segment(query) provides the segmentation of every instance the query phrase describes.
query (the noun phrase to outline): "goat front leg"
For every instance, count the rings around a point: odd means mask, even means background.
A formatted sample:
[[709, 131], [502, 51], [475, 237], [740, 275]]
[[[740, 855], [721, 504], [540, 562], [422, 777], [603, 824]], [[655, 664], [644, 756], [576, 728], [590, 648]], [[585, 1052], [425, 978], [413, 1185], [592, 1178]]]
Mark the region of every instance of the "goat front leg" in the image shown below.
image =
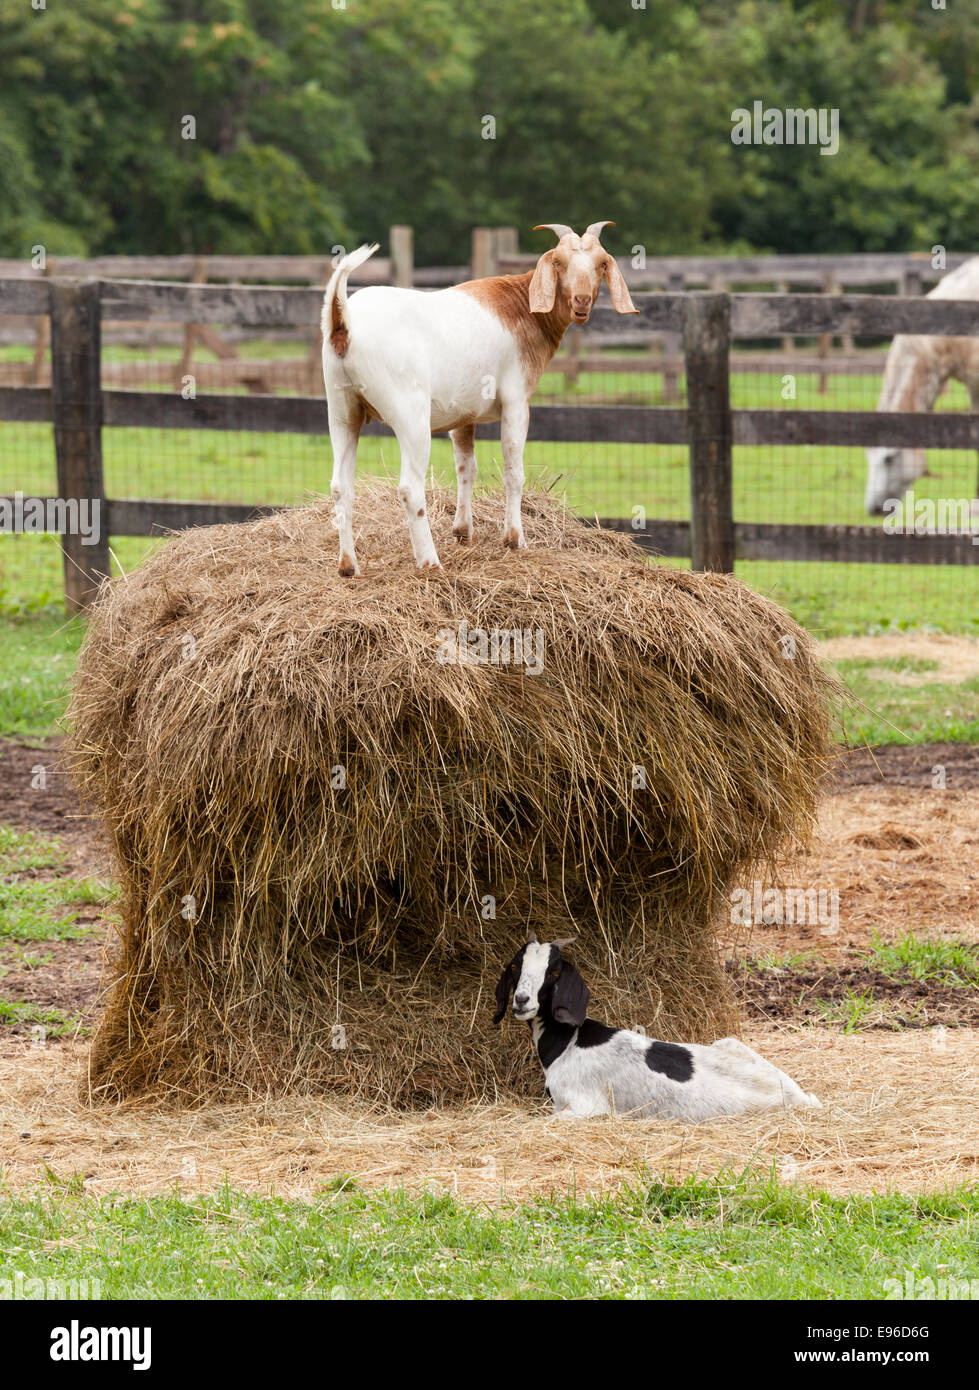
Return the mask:
[[477, 464], [474, 447], [475, 426], [471, 424], [458, 427], [448, 433], [452, 443], [457, 479], [457, 504], [453, 527], [453, 533], [460, 544], [469, 544], [472, 540], [474, 530], [471, 503], [473, 486], [477, 473]]
[[503, 545], [512, 549], [524, 548], [526, 544], [522, 528], [521, 503], [524, 479], [523, 454], [529, 423], [529, 403], [524, 399], [503, 406], [501, 424], [501, 441], [504, 464], [505, 508]]
[[352, 526], [355, 489], [355, 471], [357, 450], [363, 414], [359, 407], [354, 411], [344, 407], [343, 396], [331, 396], [329, 403], [330, 436], [334, 459], [331, 486], [331, 494], [334, 506], [334, 520], [339, 536], [339, 574], [344, 577], [358, 576], [360, 572], [355, 553]]
[[420, 569], [440, 567], [428, 520], [425, 493], [425, 481], [429, 465], [431, 438], [428, 422], [430, 407], [427, 401], [421, 414], [425, 422], [422, 426], [415, 421], [395, 429], [401, 453], [401, 469], [398, 493], [404, 507], [416, 566]]

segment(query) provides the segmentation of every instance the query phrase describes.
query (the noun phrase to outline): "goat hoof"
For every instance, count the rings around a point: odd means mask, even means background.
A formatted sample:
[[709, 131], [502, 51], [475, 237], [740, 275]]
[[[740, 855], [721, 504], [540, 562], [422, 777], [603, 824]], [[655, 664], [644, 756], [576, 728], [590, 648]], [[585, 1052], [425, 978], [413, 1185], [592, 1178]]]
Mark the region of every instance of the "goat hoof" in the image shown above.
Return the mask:
[[341, 556], [338, 566], [338, 572], [340, 576], [345, 578], [356, 577], [360, 574], [359, 567], [355, 561], [345, 554]]
[[473, 536], [473, 531], [471, 527], [461, 525], [453, 527], [453, 534], [456, 538], [459, 544], [464, 545], [471, 543]]
[[442, 568], [439, 560], [436, 558], [422, 561], [417, 566], [419, 570], [438, 569]]
[[503, 538], [503, 543], [504, 547], [514, 550], [521, 549], [526, 547], [526, 543], [522, 534], [511, 528], [504, 533]]

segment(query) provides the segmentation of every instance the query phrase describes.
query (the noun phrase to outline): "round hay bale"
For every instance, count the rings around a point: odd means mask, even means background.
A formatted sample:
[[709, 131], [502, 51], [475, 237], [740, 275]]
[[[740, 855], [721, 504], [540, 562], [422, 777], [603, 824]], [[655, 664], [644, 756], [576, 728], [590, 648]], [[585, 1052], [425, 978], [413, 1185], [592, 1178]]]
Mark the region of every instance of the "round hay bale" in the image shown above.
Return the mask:
[[[452, 498], [436, 491], [430, 510], [444, 571], [415, 573], [394, 487], [373, 484], [359, 493], [361, 580], [338, 578], [329, 505], [293, 509], [249, 524], [184, 531], [133, 574], [103, 587], [80, 658], [69, 718], [69, 756], [76, 786], [107, 831], [123, 896], [114, 984], [92, 1048], [89, 1083], [94, 1098], [166, 1092], [189, 1101], [302, 1086], [339, 1088], [405, 1106], [542, 1091], [523, 1031], [490, 1027], [495, 979], [531, 925], [542, 938], [576, 935], [575, 960], [591, 983], [596, 1015], [670, 1039], [708, 1040], [737, 1026], [712, 930], [734, 882], [809, 829], [829, 745], [831, 685], [805, 633], [778, 608], [733, 579], [648, 564], [628, 539], [583, 525], [545, 494], [524, 499], [528, 550], [512, 554], [499, 547], [502, 500], [476, 499], [477, 544], [461, 548], [451, 538]], [[526, 633], [519, 662], [493, 646], [492, 633]]]

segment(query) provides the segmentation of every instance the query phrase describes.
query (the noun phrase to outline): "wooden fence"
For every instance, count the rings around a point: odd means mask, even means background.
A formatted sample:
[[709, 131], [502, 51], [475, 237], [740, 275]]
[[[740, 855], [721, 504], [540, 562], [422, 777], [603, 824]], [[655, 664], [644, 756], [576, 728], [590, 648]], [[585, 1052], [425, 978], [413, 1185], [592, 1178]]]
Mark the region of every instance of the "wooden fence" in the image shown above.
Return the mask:
[[[648, 256], [639, 248], [618, 264], [633, 289], [664, 289], [675, 293], [702, 286], [715, 291], [766, 285], [784, 292], [802, 285], [829, 295], [872, 285], [915, 296], [970, 257], [968, 253], [949, 253], [940, 269], [926, 253], [863, 253], [850, 255], [698, 256]], [[178, 255], [156, 256], [49, 257], [42, 270], [28, 261], [0, 260], [0, 278], [140, 278], [201, 283], [259, 281], [263, 284], [291, 282], [322, 286], [333, 267], [329, 256], [277, 256]], [[177, 382], [189, 371], [197, 344], [210, 349], [219, 360], [197, 365], [201, 385], [245, 388], [259, 394], [283, 385], [315, 390], [320, 344], [315, 326], [303, 325], [305, 332], [285, 328], [286, 336], [307, 341], [302, 359], [240, 359], [236, 344], [242, 327], [230, 323], [219, 336], [212, 326], [186, 321], [182, 325], [156, 320], [153, 325], [107, 320], [103, 322], [104, 339], [147, 347], [175, 340], [183, 345], [179, 361], [169, 369]], [[468, 266], [415, 267], [413, 229], [401, 224], [388, 229], [388, 256], [375, 256], [351, 275], [353, 287], [377, 284], [438, 288], [486, 275], [527, 270], [535, 263], [535, 254], [519, 253], [516, 227], [473, 228]], [[586, 330], [573, 332], [550, 368], [575, 385], [583, 373], [662, 374], [664, 401], [677, 402], [682, 359], [679, 334], [656, 333], [624, 323], [600, 340]], [[878, 374], [878, 353], [855, 353], [851, 334], [841, 334], [841, 352], [834, 351], [832, 334], [820, 334], [816, 353], [794, 355], [791, 370], [797, 375], [818, 375], [820, 392], [826, 392], [830, 376]], [[48, 319], [43, 316], [31, 322], [0, 321], [1, 341], [34, 341], [33, 361], [0, 363], [0, 385], [48, 385]], [[732, 373], [783, 371], [782, 357], [797, 351], [793, 335], [782, 335], [781, 357], [757, 353], [731, 355]], [[146, 380], [147, 363], [120, 362], [105, 366], [102, 381], [125, 387]], [[609, 355], [609, 347], [647, 347], [647, 355]], [[278, 336], [283, 327], [269, 325], [265, 330]]]
[[[861, 253], [842, 255], [647, 256], [640, 250], [617, 261], [631, 288], [679, 291], [700, 287], [715, 291], [738, 286], [807, 286], [829, 292], [878, 286], [895, 289], [905, 296], [916, 295], [973, 256], [975, 252], [949, 252], [938, 269], [927, 253]], [[213, 255], [198, 253], [168, 256], [47, 257], [43, 269], [26, 260], [0, 258], [0, 279], [86, 278], [191, 281], [201, 273], [207, 281], [323, 284], [330, 270], [330, 255]], [[391, 284], [434, 288], [497, 273], [519, 273], [532, 268], [540, 252], [519, 252], [516, 227], [473, 228], [469, 263], [463, 266], [415, 267], [412, 227], [400, 225], [388, 229], [388, 256], [376, 255], [351, 275], [352, 284]]]
[[[534, 406], [528, 440], [688, 445], [690, 457], [691, 522], [650, 519], [640, 531], [629, 518], [602, 518], [602, 525], [631, 533], [640, 546], [670, 556], [690, 556], [697, 568], [731, 570], [736, 560], [753, 559], [976, 565], [979, 553], [970, 533], [891, 535], [878, 527], [746, 523], [734, 521], [732, 502], [732, 447], [736, 445], [888, 446], [979, 449], [979, 413], [906, 414], [851, 411], [731, 410], [728, 389], [731, 340], [830, 334], [892, 335], [898, 333], [973, 335], [979, 330], [979, 303], [867, 295], [718, 294], [636, 294], [640, 323], [650, 330], [680, 335], [687, 371], [686, 409], [637, 406]], [[106, 498], [102, 466], [102, 430], [116, 426], [325, 434], [328, 426], [325, 400], [313, 397], [206, 395], [191, 399], [169, 392], [101, 389], [101, 325], [104, 319], [302, 327], [318, 320], [321, 289], [128, 281], [0, 279], [0, 312], [50, 316], [53, 370], [51, 387], [0, 387], [0, 421], [54, 422], [59, 498], [99, 500], [102, 524], [99, 544], [83, 545], [79, 536], [64, 536], [66, 600], [73, 609], [87, 606], [108, 567], [110, 535], [146, 536], [190, 525], [237, 521], [274, 509], [237, 504]], [[591, 317], [593, 332], [615, 332], [621, 320], [608, 305], [599, 304]], [[479, 438], [498, 438], [498, 424], [477, 427]], [[374, 420], [364, 433], [389, 434], [387, 427]]]

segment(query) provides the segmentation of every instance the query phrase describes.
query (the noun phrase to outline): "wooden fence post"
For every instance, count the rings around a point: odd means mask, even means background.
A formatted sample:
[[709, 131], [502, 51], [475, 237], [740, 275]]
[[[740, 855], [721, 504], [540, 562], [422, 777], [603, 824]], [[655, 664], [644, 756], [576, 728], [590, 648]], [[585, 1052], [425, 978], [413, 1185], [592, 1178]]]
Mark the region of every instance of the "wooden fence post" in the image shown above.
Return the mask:
[[691, 512], [691, 561], [693, 569], [734, 572], [734, 537], [732, 491], [732, 430], [729, 383], [730, 322], [730, 296], [725, 293], [689, 294], [684, 305], [683, 341], [687, 384], [687, 429], [690, 464]]
[[62, 539], [65, 599], [69, 610], [79, 611], [88, 607], [109, 570], [108, 521], [103, 474], [102, 441], [100, 281], [91, 279], [79, 281], [51, 281], [50, 291], [52, 378], [52, 401], [59, 498], [89, 508], [88, 518], [98, 539], [87, 545], [80, 534], [66, 532]]
[[[677, 365], [680, 352], [680, 343], [678, 335], [668, 332], [663, 338], [664, 367], [663, 372], [663, 400], [669, 402], [676, 402], [679, 398]], [[683, 272], [669, 274], [667, 285], [667, 293], [684, 293], [686, 281]]]
[[[824, 276], [822, 289], [824, 294], [839, 295], [843, 293], [843, 288], [835, 273], [829, 272]], [[833, 334], [821, 334], [819, 341], [819, 356], [828, 358], [832, 355]], [[853, 349], [853, 342], [852, 335], [844, 334], [841, 338], [841, 343], [845, 351], [852, 353]], [[828, 377], [826, 373], [821, 373], [819, 379], [819, 392], [824, 395], [828, 388]]]
[[919, 296], [923, 293], [923, 279], [920, 265], [909, 264], [903, 273], [899, 288], [902, 295], [906, 297]]
[[476, 227], [472, 229], [471, 244], [471, 255], [470, 274], [473, 279], [484, 278], [495, 274], [495, 258], [494, 229], [486, 227]]
[[49, 317], [42, 315], [36, 321], [34, 354], [30, 374], [30, 380], [33, 385], [38, 386], [45, 384], [46, 370], [46, 356], [50, 338], [50, 321]]
[[413, 227], [405, 225], [394, 225], [390, 230], [391, 284], [396, 287], [413, 288]]
[[[795, 341], [793, 335], [783, 335], [781, 340], [783, 353], [787, 355], [793, 353], [795, 349]], [[776, 290], [780, 293], [788, 293], [790, 290], [790, 283], [786, 281], [779, 281], [776, 285]]]
[[[494, 229], [494, 258], [496, 262], [502, 257], [516, 256], [519, 252], [518, 229], [513, 226], [503, 226]], [[494, 264], [494, 273], [497, 273], [498, 265]]]

